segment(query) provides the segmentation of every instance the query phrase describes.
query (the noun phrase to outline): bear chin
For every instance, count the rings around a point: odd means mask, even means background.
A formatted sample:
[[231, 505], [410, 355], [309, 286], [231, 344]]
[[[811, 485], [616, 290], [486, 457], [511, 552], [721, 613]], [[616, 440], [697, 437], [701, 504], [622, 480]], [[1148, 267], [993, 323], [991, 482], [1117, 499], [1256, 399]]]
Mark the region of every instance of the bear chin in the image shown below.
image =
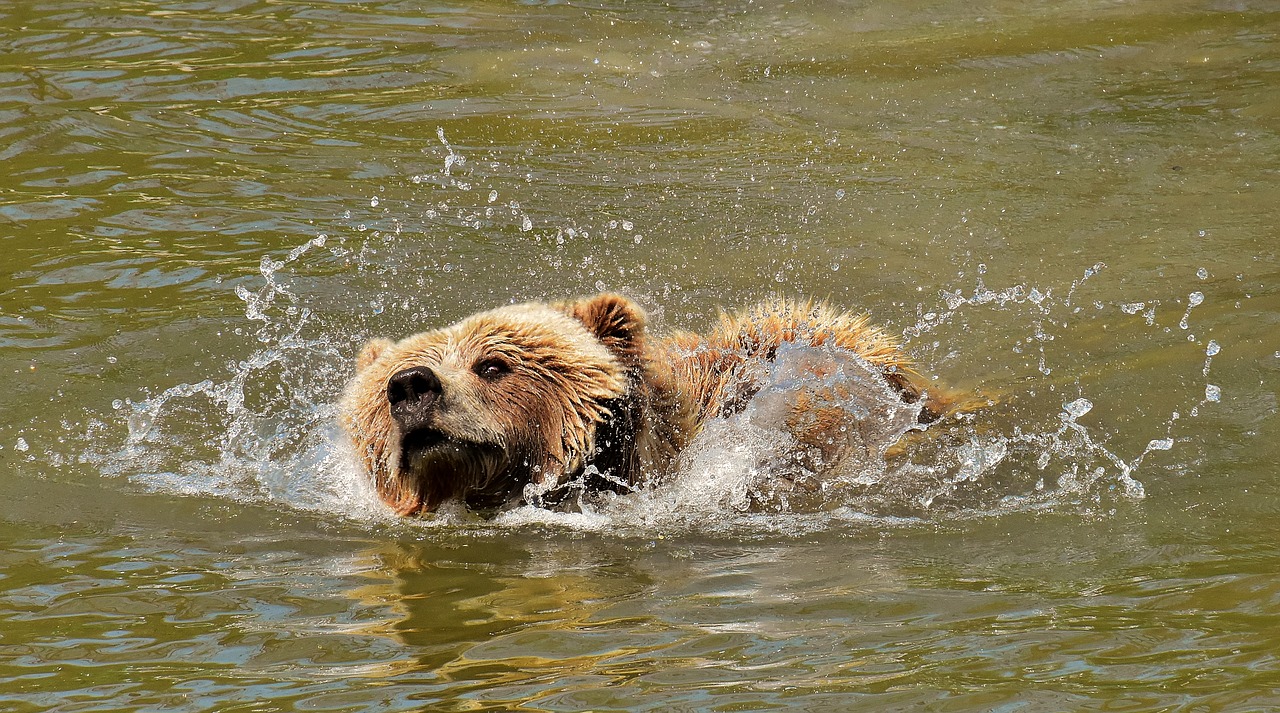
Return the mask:
[[419, 494], [422, 511], [433, 511], [442, 503], [455, 497], [474, 509], [487, 509], [500, 507], [523, 490], [523, 485], [509, 476], [508, 459], [503, 449], [495, 445], [458, 441], [435, 429], [419, 429], [405, 435], [401, 443], [398, 475], [409, 489]]

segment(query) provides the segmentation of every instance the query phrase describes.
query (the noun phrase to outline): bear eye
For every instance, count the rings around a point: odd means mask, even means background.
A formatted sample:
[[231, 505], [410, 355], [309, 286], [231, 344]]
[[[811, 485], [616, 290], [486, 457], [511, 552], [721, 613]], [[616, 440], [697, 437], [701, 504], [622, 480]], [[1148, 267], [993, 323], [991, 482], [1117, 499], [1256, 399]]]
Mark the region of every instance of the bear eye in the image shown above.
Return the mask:
[[493, 357], [479, 360], [474, 366], [472, 371], [482, 378], [492, 380], [500, 377], [510, 371], [510, 367], [507, 362], [499, 358]]

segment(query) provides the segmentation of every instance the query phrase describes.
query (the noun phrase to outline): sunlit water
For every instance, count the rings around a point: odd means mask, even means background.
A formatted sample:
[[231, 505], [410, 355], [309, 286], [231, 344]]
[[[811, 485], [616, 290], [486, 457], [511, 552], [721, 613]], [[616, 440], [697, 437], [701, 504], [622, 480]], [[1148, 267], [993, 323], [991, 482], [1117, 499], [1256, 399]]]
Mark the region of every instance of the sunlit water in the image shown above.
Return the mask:
[[[1277, 14], [1266, 3], [946, 3], [496, 4], [284, 3], [32, 3], [0, 8], [0, 266], [0, 709], [20, 711], [227, 710], [992, 710], [1259, 711], [1280, 708], [1280, 481], [1276, 480], [1277, 331]], [[719, 306], [734, 308], [775, 292], [822, 297], [884, 323], [937, 383], [989, 396], [990, 408], [916, 432], [892, 409], [864, 436], [874, 457], [762, 513], [746, 507], [778, 468], [777, 402], [807, 383], [791, 368], [812, 355], [787, 351], [745, 413], [709, 426], [668, 481], [637, 492], [590, 499], [574, 514], [524, 507], [487, 520], [459, 510], [416, 521], [391, 518], [354, 467], [334, 421], [334, 404], [363, 340], [433, 328], [494, 305], [606, 290], [634, 295], [658, 329], [705, 329]], [[890, 406], [854, 359], [839, 371], [867, 411]]]

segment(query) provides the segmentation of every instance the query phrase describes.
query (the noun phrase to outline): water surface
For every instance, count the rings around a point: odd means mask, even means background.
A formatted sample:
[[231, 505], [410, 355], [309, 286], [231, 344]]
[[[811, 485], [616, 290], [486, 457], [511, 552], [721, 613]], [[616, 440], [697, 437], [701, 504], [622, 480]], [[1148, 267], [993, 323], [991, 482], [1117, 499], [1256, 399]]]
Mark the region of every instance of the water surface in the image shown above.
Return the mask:
[[[340, 3], [239, 1], [21, 4], [0, 8], [0, 412], [0, 703], [12, 711], [239, 710], [964, 710], [1257, 711], [1280, 707], [1280, 504], [1276, 412], [1280, 118], [1280, 14], [1271, 2], [1096, 2]], [[999, 396], [999, 406], [931, 440], [895, 498], [853, 498], [817, 513], [752, 515], [696, 493], [744, 462], [733, 438], [713, 443], [682, 485], [572, 517], [526, 510], [491, 521], [397, 522], [374, 503], [345, 458], [331, 416], [353, 354], [372, 335], [399, 336], [509, 301], [560, 298], [604, 289], [625, 291], [646, 306], [656, 329], [705, 328], [717, 311], [777, 292], [818, 296], [872, 314], [940, 382]]]

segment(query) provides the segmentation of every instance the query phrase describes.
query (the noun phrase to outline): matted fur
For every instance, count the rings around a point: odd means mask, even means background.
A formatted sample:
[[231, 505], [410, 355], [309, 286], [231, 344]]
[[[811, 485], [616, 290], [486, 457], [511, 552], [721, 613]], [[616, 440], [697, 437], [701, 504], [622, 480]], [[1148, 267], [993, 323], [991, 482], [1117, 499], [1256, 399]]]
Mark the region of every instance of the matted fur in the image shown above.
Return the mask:
[[[774, 299], [737, 314], [722, 314], [718, 325], [706, 334], [677, 333], [653, 342], [647, 337], [645, 312], [625, 296], [606, 293], [574, 302], [516, 304], [480, 313], [447, 327], [406, 337], [402, 341], [374, 340], [363, 349], [341, 404], [341, 420], [381, 498], [401, 515], [433, 511], [445, 500], [456, 496], [479, 508], [518, 502], [528, 483], [550, 488], [586, 475], [592, 487], [633, 486], [663, 474], [708, 420], [739, 411], [760, 387], [759, 373], [786, 343], [848, 350], [876, 367], [909, 404], [926, 396], [921, 421], [936, 419], [951, 407], [946, 399], [924, 393], [921, 380], [895, 341], [857, 315], [818, 302]], [[398, 371], [425, 366], [440, 379], [440, 391], [422, 417], [428, 428], [401, 434], [387, 399], [388, 382]], [[834, 429], [848, 427], [848, 417], [828, 398], [820, 404], [808, 397], [797, 399], [788, 425], [799, 443], [829, 449]], [[482, 377], [483, 365], [495, 362], [504, 367], [497, 376]]]

